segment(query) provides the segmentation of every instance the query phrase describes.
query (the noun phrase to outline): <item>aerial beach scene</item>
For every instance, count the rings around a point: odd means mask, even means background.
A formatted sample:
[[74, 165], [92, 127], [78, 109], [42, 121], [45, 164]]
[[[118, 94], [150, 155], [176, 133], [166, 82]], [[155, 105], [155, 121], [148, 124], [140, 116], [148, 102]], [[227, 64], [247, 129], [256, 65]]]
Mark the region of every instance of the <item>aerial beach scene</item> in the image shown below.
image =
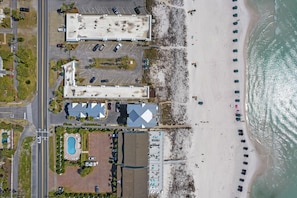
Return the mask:
[[[289, 143], [295, 139], [296, 124], [291, 123], [295, 110], [295, 104], [292, 100], [296, 93], [293, 88], [295, 83], [288, 85], [281, 81], [276, 87], [272, 81], [279, 78], [287, 72], [296, 72], [293, 66], [296, 61], [292, 56], [296, 49], [285, 39], [281, 43], [283, 34], [289, 34], [285, 29], [289, 29], [293, 36], [289, 35], [289, 39], [295, 40], [296, 29], [289, 24], [296, 24], [296, 17], [288, 7], [297, 4], [292, 2], [242, 1], [213, 2], [200, 0], [178, 1], [159, 0], [154, 9], [154, 14], [161, 24], [156, 34], [168, 49], [175, 51], [176, 64], [165, 58], [167, 65], [171, 63], [178, 65], [182, 61], [188, 65], [185, 71], [178, 74], [184, 80], [179, 83], [171, 83], [171, 89], [186, 95], [172, 97], [178, 111], [185, 112], [180, 120], [190, 123], [193, 128], [189, 131], [182, 131], [175, 141], [180, 143], [185, 151], [180, 151], [180, 158], [187, 160], [183, 166], [167, 166], [167, 172], [172, 175], [164, 178], [164, 191], [162, 197], [188, 196], [209, 197], [294, 197], [295, 190], [291, 181], [295, 176], [296, 165], [293, 165], [296, 160], [295, 143]], [[159, 83], [178, 81], [174, 78], [166, 78], [166, 74], [170, 73], [164, 66], [153, 74]], [[271, 73], [271, 67], [276, 71], [277, 65], [286, 65], [288, 60], [290, 69], [281, 74]], [[177, 38], [171, 43], [167, 40], [172, 39], [170, 28], [187, 37], [185, 43], [182, 38]], [[176, 172], [180, 172], [185, 169], [183, 175], [189, 174], [189, 185], [185, 184], [184, 177], [176, 177]], [[278, 113], [284, 104], [289, 111], [284, 116]], [[169, 158], [171, 145], [168, 139], [167, 149]], [[174, 10], [179, 16], [171, 15], [169, 9]], [[236, 121], [237, 114], [241, 115], [240, 122]], [[290, 79], [295, 82], [290, 74], [285, 79]], [[164, 20], [165, 16], [170, 16], [171, 20]], [[186, 29], [180, 24], [186, 23]], [[284, 90], [277, 89], [283, 85]], [[173, 24], [172, 20], [180, 21]], [[241, 135], [237, 130], [244, 131]], [[292, 165], [285, 167], [287, 162]], [[292, 16], [289, 20], [286, 15]], [[280, 22], [286, 19], [287, 23]], [[287, 58], [282, 62], [283, 56]], [[161, 60], [158, 65], [163, 65]], [[204, 105], [199, 105], [199, 100]], [[287, 105], [293, 105], [292, 109]], [[176, 188], [179, 188], [178, 194]]]
[[297, 101], [297, 45], [297, 0], [93, 0], [78, 0], [74, 1], [56, 0], [1, 0], [0, 5], [0, 192], [0, 197], [36, 197], [77, 198], [82, 197], [99, 198], [103, 197], [120, 198], [297, 198]]

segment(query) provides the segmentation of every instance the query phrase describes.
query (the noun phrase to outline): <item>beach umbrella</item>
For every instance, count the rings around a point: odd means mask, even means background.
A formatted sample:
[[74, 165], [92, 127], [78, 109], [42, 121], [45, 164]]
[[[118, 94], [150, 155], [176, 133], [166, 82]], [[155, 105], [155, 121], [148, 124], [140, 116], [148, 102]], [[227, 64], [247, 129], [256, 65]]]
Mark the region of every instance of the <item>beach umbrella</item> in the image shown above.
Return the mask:
[[233, 6], [232, 9], [235, 10], [239, 7], [236, 6]]
[[232, 15], [234, 16], [232, 17], [238, 17], [238, 14], [236, 13]]
[[233, 22], [233, 25], [238, 25], [238, 24], [237, 20], [236, 22]]
[[233, 52], [236, 53], [239, 51], [237, 49], [233, 49]]
[[239, 40], [237, 39], [233, 39], [233, 42], [237, 42]]
[[233, 30], [233, 33], [238, 33], [238, 30]]

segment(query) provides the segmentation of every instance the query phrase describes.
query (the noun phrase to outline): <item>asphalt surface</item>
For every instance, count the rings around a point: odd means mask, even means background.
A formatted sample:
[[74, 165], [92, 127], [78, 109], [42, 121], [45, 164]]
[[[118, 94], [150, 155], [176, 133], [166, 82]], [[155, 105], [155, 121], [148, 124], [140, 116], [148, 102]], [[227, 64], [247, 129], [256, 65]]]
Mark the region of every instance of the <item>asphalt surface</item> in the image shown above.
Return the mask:
[[[47, 117], [48, 101], [48, 89], [47, 91], [48, 83], [48, 70], [47, 63], [48, 61], [47, 56], [48, 34], [48, 0], [42, 0], [38, 2], [38, 114], [38, 124], [37, 139], [39, 139], [40, 137], [40, 141], [37, 140], [37, 159], [38, 163], [37, 168], [37, 196], [35, 196], [39, 198], [46, 197], [48, 196], [48, 135], [48, 121]], [[32, 197], [35, 197], [33, 194]]]

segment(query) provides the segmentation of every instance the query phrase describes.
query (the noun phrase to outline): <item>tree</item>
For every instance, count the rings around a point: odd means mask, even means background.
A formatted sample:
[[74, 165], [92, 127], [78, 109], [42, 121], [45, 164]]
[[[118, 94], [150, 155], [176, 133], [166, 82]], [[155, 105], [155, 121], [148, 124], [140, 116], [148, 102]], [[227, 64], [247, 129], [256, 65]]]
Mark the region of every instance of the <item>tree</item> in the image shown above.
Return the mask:
[[17, 39], [18, 42], [23, 42], [24, 40], [24, 38], [20, 37], [18, 38]]
[[84, 177], [90, 173], [92, 172], [93, 168], [94, 167], [85, 167], [85, 166], [81, 168], [80, 173], [81, 176]]
[[19, 21], [20, 19], [20, 12], [16, 10], [12, 10], [12, 16], [11, 14], [12, 18], [16, 21]]
[[9, 15], [10, 13], [10, 8], [5, 7], [3, 11], [5, 15]]

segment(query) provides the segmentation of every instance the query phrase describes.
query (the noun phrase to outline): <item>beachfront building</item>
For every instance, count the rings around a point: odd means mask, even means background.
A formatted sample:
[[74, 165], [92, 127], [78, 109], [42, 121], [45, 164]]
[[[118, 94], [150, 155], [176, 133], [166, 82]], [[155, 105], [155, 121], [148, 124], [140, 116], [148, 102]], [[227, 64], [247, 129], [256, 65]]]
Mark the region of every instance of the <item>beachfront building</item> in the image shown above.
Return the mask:
[[103, 85], [99, 86], [80, 86], [76, 85], [75, 74], [76, 66], [78, 62], [74, 60], [62, 66], [64, 70], [64, 98], [82, 98], [105, 99], [149, 99], [149, 86], [107, 86]]
[[85, 15], [77, 13], [66, 13], [66, 41], [70, 42], [74, 42], [82, 40], [101, 40], [105, 41], [110, 40], [114, 40], [121, 41], [119, 40], [138, 41], [151, 41], [151, 23], [152, 19], [151, 15]]
[[150, 131], [149, 134], [149, 185], [149, 194], [153, 194], [152, 195], [161, 193], [163, 189], [163, 132], [159, 131]]
[[70, 103], [66, 105], [66, 109], [67, 113], [68, 116], [72, 116], [76, 118], [84, 118], [93, 117], [94, 119], [98, 119], [105, 118], [106, 114], [105, 115], [106, 110], [105, 107], [105, 103]]
[[129, 127], [142, 128], [146, 128], [155, 127], [157, 124], [157, 118], [158, 106], [155, 104], [150, 104], [140, 103], [138, 104], [128, 104], [127, 107], [127, 126]]
[[148, 197], [148, 195], [155, 195], [161, 193], [163, 189], [163, 132], [159, 131], [152, 131], [148, 132], [144, 131], [122, 131], [118, 133], [118, 144], [120, 148], [124, 148], [118, 150], [118, 166], [117, 171], [118, 175], [117, 177], [122, 179], [120, 181], [122, 185], [118, 185], [118, 197]]
[[149, 143], [149, 137], [147, 132], [132, 132], [128, 131], [126, 132], [119, 132], [118, 136], [118, 140], [119, 148], [124, 148], [118, 150], [118, 164], [117, 171], [118, 175], [117, 178], [120, 179], [121, 185], [118, 185], [117, 194], [118, 192], [118, 197], [148, 197], [148, 192], [149, 168], [148, 163]]

